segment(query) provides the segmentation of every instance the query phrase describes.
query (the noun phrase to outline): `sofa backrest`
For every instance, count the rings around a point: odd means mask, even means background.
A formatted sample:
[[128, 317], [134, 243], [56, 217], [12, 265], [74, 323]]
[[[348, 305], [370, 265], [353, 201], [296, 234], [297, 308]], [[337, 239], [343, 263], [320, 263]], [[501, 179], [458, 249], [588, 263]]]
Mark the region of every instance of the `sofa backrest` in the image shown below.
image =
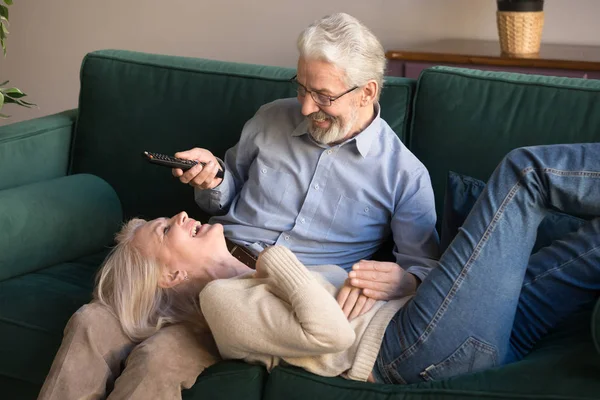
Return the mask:
[[414, 100], [413, 117], [408, 143], [410, 148], [429, 170], [434, 188], [439, 219], [441, 217], [447, 173], [451, 170], [483, 180], [487, 180], [502, 157], [513, 148], [530, 145], [600, 141], [600, 81], [494, 72], [445, 67], [434, 67], [423, 72], [419, 78]]
[[[73, 142], [70, 173], [91, 173], [105, 179], [118, 193], [126, 217], [139, 216], [150, 218], [173, 214], [183, 209], [203, 219], [193, 201], [192, 189], [172, 178], [170, 169], [149, 164], [140, 156], [144, 150], [169, 154], [195, 147], [206, 147], [218, 156], [223, 156], [225, 151], [236, 143], [245, 122], [264, 104], [276, 99], [296, 96], [290, 81], [296, 71], [290, 68], [272, 67], [114, 50], [104, 50], [88, 54], [84, 59], [81, 71], [81, 87], [79, 103], [79, 115]], [[409, 121], [411, 101], [415, 82], [409, 79], [389, 78], [381, 98], [382, 115], [402, 139], [405, 135]]]

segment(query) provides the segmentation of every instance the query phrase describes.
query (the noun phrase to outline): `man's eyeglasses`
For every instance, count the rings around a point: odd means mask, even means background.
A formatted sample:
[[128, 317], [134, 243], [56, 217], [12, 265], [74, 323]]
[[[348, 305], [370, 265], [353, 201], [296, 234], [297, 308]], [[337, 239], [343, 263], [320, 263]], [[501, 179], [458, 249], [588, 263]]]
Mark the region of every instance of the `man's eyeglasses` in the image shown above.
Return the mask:
[[310, 94], [315, 103], [321, 106], [331, 106], [332, 102], [349, 93], [357, 89], [360, 86], [356, 86], [352, 88], [337, 96], [331, 96], [318, 92], [309, 90], [301, 84], [296, 80], [297, 75], [291, 78], [291, 82], [296, 86], [297, 95], [301, 97], [305, 97], [307, 93]]

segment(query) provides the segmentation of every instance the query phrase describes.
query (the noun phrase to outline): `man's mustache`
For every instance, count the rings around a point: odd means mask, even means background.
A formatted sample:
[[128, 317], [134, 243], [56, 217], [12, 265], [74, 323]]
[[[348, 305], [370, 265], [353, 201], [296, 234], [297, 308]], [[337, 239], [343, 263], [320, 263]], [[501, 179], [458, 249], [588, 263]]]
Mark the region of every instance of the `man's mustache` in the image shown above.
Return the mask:
[[321, 120], [323, 119], [335, 121], [338, 119], [335, 117], [331, 116], [328, 114], [322, 111], [319, 111], [308, 115], [310, 116], [306, 117], [312, 120]]

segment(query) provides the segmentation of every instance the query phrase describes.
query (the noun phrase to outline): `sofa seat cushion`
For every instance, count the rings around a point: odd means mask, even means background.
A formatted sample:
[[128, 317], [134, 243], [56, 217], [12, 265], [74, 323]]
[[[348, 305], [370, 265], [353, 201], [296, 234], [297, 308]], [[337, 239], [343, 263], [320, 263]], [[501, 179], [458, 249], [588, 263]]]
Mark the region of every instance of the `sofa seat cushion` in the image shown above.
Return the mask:
[[260, 366], [247, 364], [239, 361], [222, 361], [206, 369], [198, 378], [194, 386], [191, 389], [182, 391], [182, 396], [183, 400], [202, 400], [206, 399], [217, 400], [229, 400], [233, 399], [256, 400], [262, 399], [263, 391], [263, 387], [268, 376], [268, 373], [264, 367]]
[[279, 367], [274, 369], [267, 382], [264, 399], [269, 400], [284, 399], [289, 400], [317, 398], [321, 400], [349, 398], [365, 400], [414, 400], [437, 399], [443, 400], [476, 399], [585, 399], [597, 398], [600, 391], [600, 355], [596, 353], [590, 334], [589, 325], [591, 310], [587, 309], [573, 316], [540, 342], [532, 352], [521, 361], [481, 372], [459, 376], [445, 380], [407, 385], [386, 385], [349, 381], [342, 378], [328, 378], [317, 376], [302, 370], [290, 367]]
[[19, 399], [36, 398], [62, 339], [63, 330], [69, 318], [80, 306], [90, 301], [96, 270], [108, 252], [102, 252], [9, 279], [0, 282], [0, 359], [0, 385], [3, 399]]

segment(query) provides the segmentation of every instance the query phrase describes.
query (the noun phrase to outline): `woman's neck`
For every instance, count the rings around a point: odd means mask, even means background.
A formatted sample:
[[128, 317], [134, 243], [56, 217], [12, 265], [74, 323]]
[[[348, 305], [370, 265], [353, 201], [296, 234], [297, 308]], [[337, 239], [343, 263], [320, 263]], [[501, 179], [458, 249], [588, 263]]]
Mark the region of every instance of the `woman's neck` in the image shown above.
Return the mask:
[[254, 270], [249, 267], [227, 252], [227, 257], [226, 257], [219, 261], [215, 262], [213, 266], [205, 270], [207, 278], [208, 278], [207, 282], [218, 279], [226, 279], [245, 274]]

